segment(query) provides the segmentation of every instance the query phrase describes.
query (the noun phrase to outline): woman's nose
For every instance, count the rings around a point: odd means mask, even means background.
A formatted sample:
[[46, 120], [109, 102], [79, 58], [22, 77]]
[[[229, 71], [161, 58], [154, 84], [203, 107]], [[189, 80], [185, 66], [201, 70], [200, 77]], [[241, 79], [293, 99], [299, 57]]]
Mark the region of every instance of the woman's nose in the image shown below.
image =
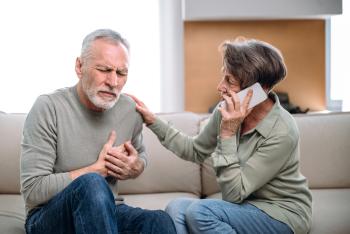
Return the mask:
[[217, 89], [219, 92], [223, 92], [224, 90], [222, 89], [224, 89], [223, 85], [224, 87], [223, 82], [223, 80], [221, 80], [218, 84]]

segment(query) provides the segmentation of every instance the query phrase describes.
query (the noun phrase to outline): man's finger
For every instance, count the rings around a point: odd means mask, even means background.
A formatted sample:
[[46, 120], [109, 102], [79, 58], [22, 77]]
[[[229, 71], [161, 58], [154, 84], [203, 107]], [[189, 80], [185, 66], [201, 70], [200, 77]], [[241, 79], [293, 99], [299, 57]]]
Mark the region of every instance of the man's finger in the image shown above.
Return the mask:
[[106, 152], [109, 154], [114, 155], [118, 153], [122, 153], [124, 154], [128, 152], [126, 150], [124, 144], [120, 144], [122, 145], [112, 147]]
[[105, 159], [105, 160], [110, 162], [119, 167], [125, 167], [125, 164], [127, 164], [129, 159], [127, 154], [125, 153], [118, 153], [114, 154], [108, 154]]
[[137, 151], [133, 146], [130, 141], [129, 141], [125, 143], [125, 147], [129, 154], [130, 155], [138, 155], [138, 152]]
[[107, 146], [112, 147], [116, 139], [116, 133], [113, 129], [113, 132], [112, 130], [109, 136], [108, 140], [106, 144]]

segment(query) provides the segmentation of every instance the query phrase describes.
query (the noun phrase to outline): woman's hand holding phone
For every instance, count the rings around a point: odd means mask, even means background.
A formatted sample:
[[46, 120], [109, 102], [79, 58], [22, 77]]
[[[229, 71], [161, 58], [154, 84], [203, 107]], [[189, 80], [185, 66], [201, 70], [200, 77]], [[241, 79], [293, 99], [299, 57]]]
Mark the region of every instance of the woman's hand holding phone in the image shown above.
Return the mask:
[[236, 134], [238, 130], [240, 125], [243, 121], [245, 117], [249, 114], [253, 107], [257, 105], [267, 99], [267, 95], [259, 83], [254, 83], [253, 85], [236, 93], [232, 91], [229, 91], [229, 95], [223, 95], [224, 100], [219, 108], [222, 116], [220, 136], [223, 138], [227, 138], [232, 136]]

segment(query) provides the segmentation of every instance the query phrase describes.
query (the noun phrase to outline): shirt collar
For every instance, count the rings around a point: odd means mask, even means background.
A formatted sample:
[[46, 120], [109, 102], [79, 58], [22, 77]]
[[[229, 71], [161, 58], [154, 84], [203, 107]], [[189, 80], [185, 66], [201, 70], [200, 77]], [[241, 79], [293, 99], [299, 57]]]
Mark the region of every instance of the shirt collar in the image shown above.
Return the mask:
[[266, 138], [271, 132], [277, 121], [279, 117], [281, 108], [282, 108], [279, 101], [277, 94], [272, 91], [271, 91], [269, 95], [269, 97], [273, 99], [275, 102], [275, 103], [270, 111], [264, 118], [256, 127], [255, 130], [259, 132], [262, 136]]

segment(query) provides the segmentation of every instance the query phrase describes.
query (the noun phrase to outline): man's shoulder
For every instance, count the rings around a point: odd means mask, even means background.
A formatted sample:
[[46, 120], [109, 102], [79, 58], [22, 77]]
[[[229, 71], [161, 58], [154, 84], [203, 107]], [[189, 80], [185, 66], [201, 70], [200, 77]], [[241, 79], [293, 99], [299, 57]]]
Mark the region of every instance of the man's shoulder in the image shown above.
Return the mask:
[[62, 103], [62, 101], [69, 99], [70, 94], [71, 92], [71, 88], [61, 88], [49, 93], [42, 94], [38, 96], [33, 106], [32, 105], [32, 109], [41, 109], [39, 110], [46, 109], [54, 109], [58, 103]]
[[124, 106], [124, 105], [130, 107], [134, 107], [132, 108], [136, 107], [136, 105], [134, 101], [131, 99], [133, 98], [131, 98], [125, 94], [120, 94], [118, 102], [120, 102], [120, 104]]
[[124, 94], [121, 94], [119, 97], [118, 101], [115, 107], [115, 111], [120, 112], [120, 111], [131, 114], [129, 113], [137, 112], [136, 109], [136, 103], [128, 96]]
[[124, 112], [123, 113], [128, 115], [132, 119], [137, 118], [135, 119], [141, 123], [143, 122], [140, 114], [136, 109], [136, 103], [128, 96], [124, 94], [121, 94], [117, 103], [115, 111], [117, 111], [120, 115], [120, 112]]
[[72, 87], [63, 87], [65, 88], [61, 88], [45, 94], [40, 95], [43, 96], [45, 96], [49, 98], [54, 98], [54, 99], [56, 98], [65, 97], [69, 96], [72, 92]]

